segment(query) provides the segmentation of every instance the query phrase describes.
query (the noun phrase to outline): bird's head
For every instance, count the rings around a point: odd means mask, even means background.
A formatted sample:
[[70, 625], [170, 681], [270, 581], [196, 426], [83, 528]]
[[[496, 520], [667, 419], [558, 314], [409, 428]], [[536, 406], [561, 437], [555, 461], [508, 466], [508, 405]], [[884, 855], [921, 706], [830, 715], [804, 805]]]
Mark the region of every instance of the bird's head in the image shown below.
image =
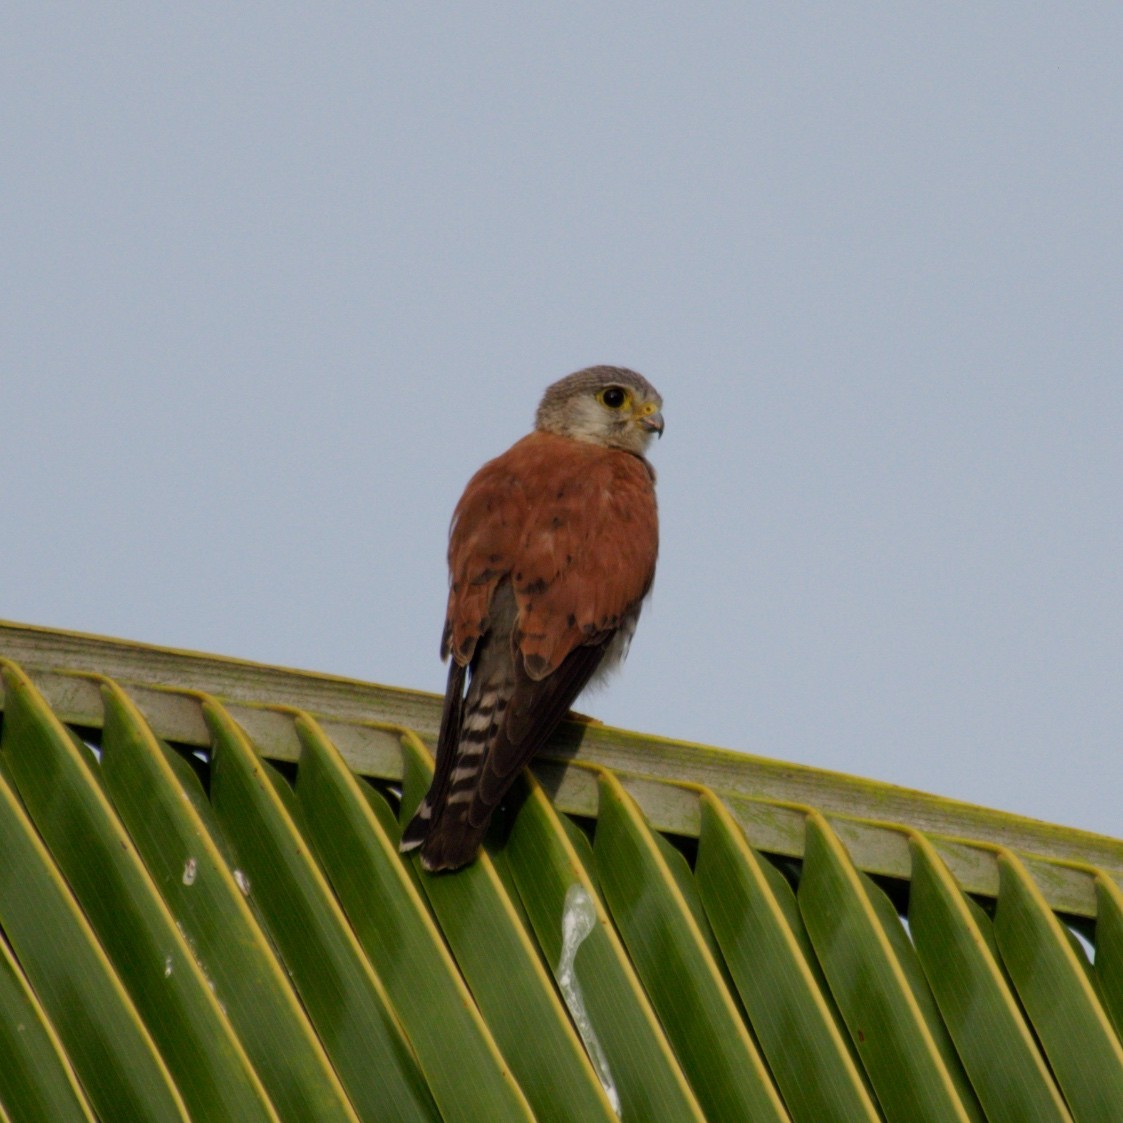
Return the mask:
[[662, 398], [643, 376], [624, 367], [596, 366], [572, 374], [552, 384], [546, 391], [536, 415], [536, 429], [640, 455], [644, 453], [652, 437], [663, 433]]

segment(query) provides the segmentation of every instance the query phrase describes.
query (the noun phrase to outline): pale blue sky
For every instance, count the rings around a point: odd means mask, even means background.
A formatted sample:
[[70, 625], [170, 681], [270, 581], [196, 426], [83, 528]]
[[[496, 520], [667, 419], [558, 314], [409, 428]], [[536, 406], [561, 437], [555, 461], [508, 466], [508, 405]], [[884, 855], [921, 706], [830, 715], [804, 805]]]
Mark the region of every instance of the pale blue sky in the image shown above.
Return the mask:
[[2, 156], [0, 616], [440, 691], [447, 518], [470, 472], [526, 431], [545, 384], [590, 362], [635, 366], [663, 392], [668, 432], [657, 448], [664, 544], [656, 588], [622, 675], [580, 708], [618, 724], [867, 776], [1120, 835], [1123, 631], [1123, 516], [1123, 10], [1117, 5], [564, 5], [75, 5], [15, 3], [0, 13]]

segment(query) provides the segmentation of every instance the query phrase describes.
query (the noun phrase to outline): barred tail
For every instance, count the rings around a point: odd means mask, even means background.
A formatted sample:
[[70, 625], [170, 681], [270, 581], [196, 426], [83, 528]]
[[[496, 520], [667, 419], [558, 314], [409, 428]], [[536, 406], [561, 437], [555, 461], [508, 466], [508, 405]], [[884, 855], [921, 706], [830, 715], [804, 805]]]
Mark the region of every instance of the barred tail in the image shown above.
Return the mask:
[[[401, 850], [407, 851], [420, 845], [422, 865], [428, 870], [455, 869], [468, 863], [475, 857], [487, 828], [487, 821], [474, 826], [469, 820], [468, 811], [478, 787], [484, 764], [509, 700], [512, 685], [508, 672], [485, 676], [478, 667], [463, 703], [450, 702], [447, 694], [445, 710], [450, 726], [446, 731], [444, 718], [438, 745], [437, 771], [429, 791], [402, 837]], [[453, 675], [450, 670], [450, 690], [453, 686]], [[450, 724], [455, 718], [456, 730]]]

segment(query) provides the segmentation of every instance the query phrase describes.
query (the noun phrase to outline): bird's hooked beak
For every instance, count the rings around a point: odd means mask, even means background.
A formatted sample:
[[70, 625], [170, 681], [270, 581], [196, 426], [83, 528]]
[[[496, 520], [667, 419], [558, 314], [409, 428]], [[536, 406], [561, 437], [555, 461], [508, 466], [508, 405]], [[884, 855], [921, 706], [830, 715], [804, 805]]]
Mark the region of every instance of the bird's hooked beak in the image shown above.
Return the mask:
[[652, 432], [661, 437], [664, 430], [664, 419], [661, 411], [656, 410], [638, 418], [637, 423], [640, 427], [648, 432]]

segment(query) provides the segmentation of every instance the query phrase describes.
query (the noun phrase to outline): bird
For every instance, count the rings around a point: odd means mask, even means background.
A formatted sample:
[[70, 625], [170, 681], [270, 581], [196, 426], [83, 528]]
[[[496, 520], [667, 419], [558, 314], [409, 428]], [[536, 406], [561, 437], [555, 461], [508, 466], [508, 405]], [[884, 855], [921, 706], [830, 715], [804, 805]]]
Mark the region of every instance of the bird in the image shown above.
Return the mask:
[[420, 848], [420, 865], [432, 872], [462, 868], [476, 858], [493, 814], [521, 770], [545, 744], [584, 687], [623, 660], [654, 578], [658, 548], [657, 475], [645, 455], [653, 437], [663, 434], [662, 397], [643, 376], [627, 368], [603, 365], [583, 369], [549, 385], [536, 411], [534, 430], [473, 475], [454, 511], [449, 530], [449, 595], [440, 651], [449, 664], [432, 784], [402, 834], [400, 848], [404, 854]]

